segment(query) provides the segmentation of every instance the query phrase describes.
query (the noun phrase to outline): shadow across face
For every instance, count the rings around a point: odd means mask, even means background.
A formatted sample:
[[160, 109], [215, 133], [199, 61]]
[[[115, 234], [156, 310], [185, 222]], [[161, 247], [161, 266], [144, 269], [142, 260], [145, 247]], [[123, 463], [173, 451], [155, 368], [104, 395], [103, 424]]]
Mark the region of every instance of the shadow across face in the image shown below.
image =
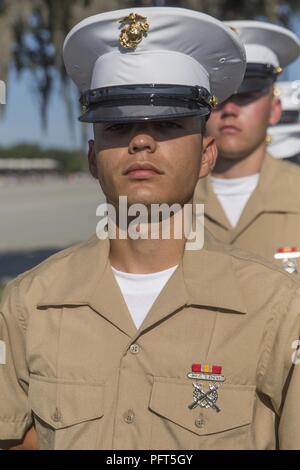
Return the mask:
[[226, 105], [226, 104], [230, 102], [235, 104], [238, 106], [243, 107], [253, 103], [258, 100], [262, 97], [268, 95], [270, 91], [269, 87], [258, 91], [251, 91], [243, 93], [238, 93], [232, 96], [224, 102], [219, 105], [215, 108], [215, 111], [219, 111], [223, 109]]
[[206, 119], [202, 117], [194, 117], [174, 118], [137, 122], [98, 123], [94, 124], [94, 130], [96, 145], [99, 150], [104, 150], [123, 147], [128, 147], [135, 135], [142, 134], [146, 134], [150, 136], [157, 142], [162, 142], [181, 138], [197, 134], [203, 135], [205, 131], [205, 127]]

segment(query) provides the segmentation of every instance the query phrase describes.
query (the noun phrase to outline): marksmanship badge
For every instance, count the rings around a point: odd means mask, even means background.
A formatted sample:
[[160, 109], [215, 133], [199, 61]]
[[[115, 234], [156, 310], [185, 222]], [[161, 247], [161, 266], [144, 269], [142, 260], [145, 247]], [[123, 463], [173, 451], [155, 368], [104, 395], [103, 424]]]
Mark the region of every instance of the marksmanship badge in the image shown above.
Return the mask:
[[193, 383], [194, 388], [193, 397], [193, 402], [187, 407], [192, 410], [198, 406], [202, 408], [211, 408], [218, 412], [222, 411], [217, 404], [218, 396], [218, 389], [221, 383], [225, 381], [225, 377], [222, 374], [222, 366], [212, 366], [212, 369], [209, 365], [193, 364], [192, 367], [192, 372], [188, 374], [188, 378], [204, 381], [209, 381], [210, 383], [208, 388], [205, 392], [204, 385], [198, 382]]
[[280, 247], [277, 251], [274, 256], [275, 259], [281, 260], [282, 264], [282, 268], [287, 272], [291, 274], [298, 274], [297, 260], [300, 256], [300, 253], [297, 247]]

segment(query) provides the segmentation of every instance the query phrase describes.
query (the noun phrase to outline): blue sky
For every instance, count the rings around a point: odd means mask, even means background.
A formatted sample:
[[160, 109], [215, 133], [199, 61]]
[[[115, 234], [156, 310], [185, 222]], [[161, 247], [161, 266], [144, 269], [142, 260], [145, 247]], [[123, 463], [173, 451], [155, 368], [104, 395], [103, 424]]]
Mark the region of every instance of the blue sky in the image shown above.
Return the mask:
[[[61, 94], [58, 83], [55, 85], [55, 89], [50, 101], [48, 115], [48, 124], [46, 132], [42, 129], [39, 106], [39, 98], [34, 89], [31, 76], [28, 72], [23, 74], [21, 78], [17, 77], [15, 71], [11, 70], [7, 83], [7, 94], [4, 115], [0, 121], [0, 145], [4, 146], [22, 142], [34, 142], [46, 147], [54, 146], [71, 149], [78, 148], [82, 145], [81, 132], [81, 124], [74, 120], [73, 132], [70, 128], [67, 116], [67, 112]], [[77, 95], [74, 88], [73, 99], [74, 107], [77, 112], [76, 107]]]
[[[39, 98], [33, 89], [33, 85], [30, 73], [23, 73], [21, 79], [17, 77], [15, 71], [11, 70], [7, 84], [7, 93], [5, 109], [5, 113], [0, 122], [0, 145], [5, 146], [23, 142], [37, 143], [44, 147], [57, 147], [71, 149], [83, 147], [82, 133], [81, 135], [82, 125], [78, 121], [74, 120], [73, 132], [70, 129], [69, 122], [67, 118], [67, 112], [61, 94], [59, 85], [57, 82], [49, 105], [48, 120], [48, 125], [46, 133], [42, 130], [39, 110]], [[300, 57], [295, 63], [288, 67], [282, 77], [285, 80], [300, 80]], [[300, 22], [299, 17], [294, 21], [293, 30], [300, 36]], [[72, 95], [73, 99], [75, 113], [77, 113], [77, 94], [74, 87]]]

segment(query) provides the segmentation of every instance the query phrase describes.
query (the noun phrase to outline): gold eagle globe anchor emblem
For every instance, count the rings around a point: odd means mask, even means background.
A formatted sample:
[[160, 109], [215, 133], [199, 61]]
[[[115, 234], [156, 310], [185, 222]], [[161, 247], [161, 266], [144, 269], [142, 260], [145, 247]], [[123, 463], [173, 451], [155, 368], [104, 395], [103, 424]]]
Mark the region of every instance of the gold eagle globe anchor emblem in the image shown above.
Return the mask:
[[120, 23], [124, 23], [124, 24], [128, 23], [121, 31], [119, 41], [122, 47], [129, 49], [135, 49], [142, 40], [145, 35], [149, 29], [149, 24], [147, 18], [141, 15], [134, 13], [130, 13], [128, 16], [120, 20]]

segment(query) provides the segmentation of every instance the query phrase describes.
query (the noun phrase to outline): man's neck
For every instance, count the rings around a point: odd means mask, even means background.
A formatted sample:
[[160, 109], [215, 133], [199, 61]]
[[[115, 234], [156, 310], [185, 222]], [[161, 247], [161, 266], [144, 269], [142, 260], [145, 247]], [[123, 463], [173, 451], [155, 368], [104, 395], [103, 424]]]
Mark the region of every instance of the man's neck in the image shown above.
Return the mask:
[[232, 160], [225, 158], [220, 155], [218, 156], [217, 163], [212, 174], [215, 177], [219, 178], [228, 179], [239, 178], [249, 176], [260, 173], [266, 154], [266, 146], [267, 145], [263, 144], [253, 152], [242, 159]]
[[165, 270], [179, 264], [184, 252], [185, 240], [128, 240], [111, 240], [110, 259], [111, 265], [119, 271], [138, 274], [148, 274]]
[[[109, 257], [112, 266], [120, 271], [139, 274], [145, 274], [162, 271], [172, 267], [178, 265], [183, 256], [186, 240], [183, 234], [180, 239], [175, 238], [171, 235], [170, 239], [163, 239], [160, 235], [159, 239], [151, 239], [151, 236], [147, 239], [141, 239], [134, 240], [128, 236], [127, 239], [114, 239], [110, 240], [110, 253]], [[170, 217], [170, 234], [174, 233], [173, 227], [174, 217]], [[161, 233], [161, 224], [158, 232]]]

